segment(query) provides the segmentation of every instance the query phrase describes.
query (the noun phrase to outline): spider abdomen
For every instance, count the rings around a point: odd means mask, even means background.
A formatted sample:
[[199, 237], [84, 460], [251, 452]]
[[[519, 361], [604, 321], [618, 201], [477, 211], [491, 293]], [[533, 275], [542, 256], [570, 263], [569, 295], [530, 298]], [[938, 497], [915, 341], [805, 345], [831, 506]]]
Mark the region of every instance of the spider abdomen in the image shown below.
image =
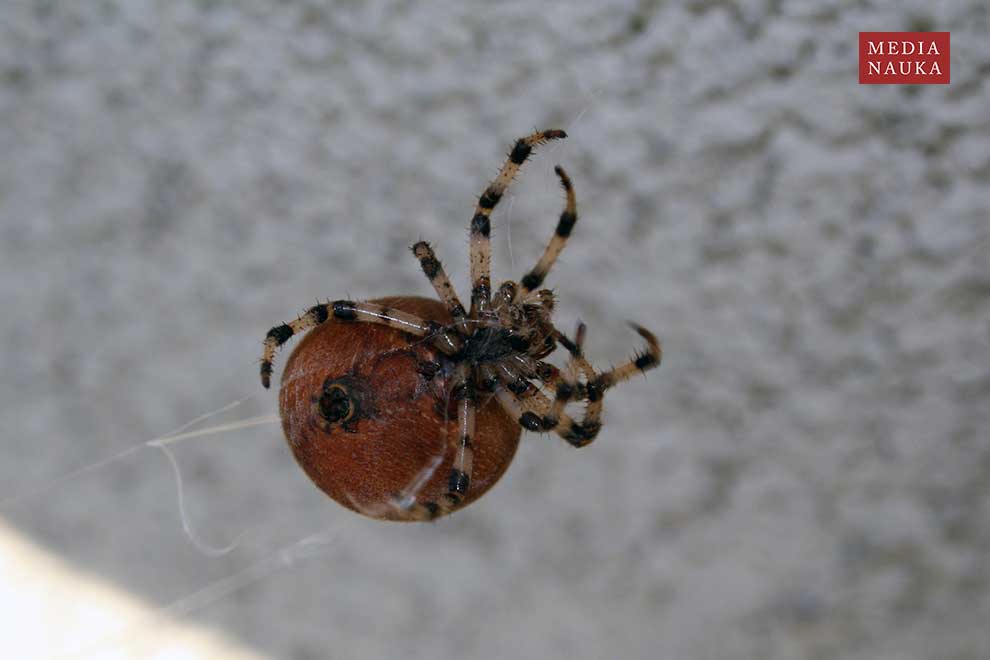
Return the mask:
[[[331, 318], [306, 334], [289, 357], [283, 375], [279, 399], [283, 430], [296, 460], [314, 483], [338, 503], [369, 517], [396, 520], [408, 519], [408, 513], [394, 503], [412, 498], [427, 507], [437, 502], [448, 492], [459, 438], [457, 412], [452, 413], [450, 379], [452, 362], [428, 342], [396, 329], [380, 325], [353, 323]], [[520, 425], [493, 401], [479, 401], [473, 447], [473, 466], [469, 487], [455, 509], [464, 507], [488, 491], [504, 473], [515, 454], [521, 431]], [[388, 297], [371, 302], [448, 326], [452, 320], [444, 305], [438, 301], [415, 297]], [[475, 343], [477, 351], [500, 351], [497, 339]]]

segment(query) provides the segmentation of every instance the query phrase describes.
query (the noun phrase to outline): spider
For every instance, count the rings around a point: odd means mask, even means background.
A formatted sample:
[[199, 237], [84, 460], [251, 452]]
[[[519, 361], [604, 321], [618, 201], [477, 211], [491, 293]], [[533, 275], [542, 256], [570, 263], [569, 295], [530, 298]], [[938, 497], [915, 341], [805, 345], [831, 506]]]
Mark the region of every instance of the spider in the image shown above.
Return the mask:
[[[290, 323], [274, 326], [266, 335], [260, 370], [262, 385], [268, 389], [276, 350], [294, 336], [314, 328], [297, 347], [285, 370], [280, 398], [283, 427], [296, 458], [316, 484], [340, 503], [371, 517], [398, 520], [432, 520], [465, 506], [494, 485], [513, 457], [521, 430], [555, 433], [576, 448], [590, 444], [600, 432], [604, 393], [616, 384], [660, 365], [662, 353], [658, 338], [641, 326], [630, 324], [646, 342], [646, 348], [621, 365], [600, 373], [594, 369], [582, 353], [586, 327], [580, 322], [572, 339], [553, 325], [554, 292], [541, 287], [575, 227], [578, 216], [572, 180], [559, 165], [555, 167], [566, 197], [555, 231], [536, 264], [518, 281], [503, 281], [493, 293], [491, 283], [490, 216], [525, 161], [539, 144], [566, 137], [564, 130], [544, 130], [517, 140], [495, 179], [481, 194], [470, 222], [470, 275], [472, 284], [469, 309], [463, 305], [430, 244], [420, 240], [410, 249], [439, 297], [439, 302], [414, 297], [394, 297], [365, 302], [338, 300], [316, 305]], [[543, 360], [561, 345], [569, 355], [563, 369]], [[585, 403], [582, 417], [575, 419], [564, 410], [572, 401]]]

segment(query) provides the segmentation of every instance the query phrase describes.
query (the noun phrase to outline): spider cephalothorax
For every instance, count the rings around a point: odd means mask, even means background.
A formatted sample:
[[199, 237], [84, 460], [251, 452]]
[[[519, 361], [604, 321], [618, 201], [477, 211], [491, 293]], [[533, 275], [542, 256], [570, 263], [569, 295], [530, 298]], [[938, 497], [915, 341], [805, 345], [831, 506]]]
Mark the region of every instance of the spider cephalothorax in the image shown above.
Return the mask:
[[[647, 341], [647, 349], [622, 365], [597, 373], [583, 355], [584, 324], [571, 339], [553, 325], [554, 297], [550, 290], [540, 288], [577, 222], [576, 199], [570, 179], [561, 167], [555, 167], [567, 198], [555, 232], [536, 265], [517, 282], [505, 281], [492, 295], [490, 275], [490, 215], [535, 145], [567, 136], [561, 130], [547, 130], [518, 140], [497, 176], [480, 197], [470, 224], [471, 299], [468, 310], [461, 302], [430, 245], [422, 240], [411, 247], [443, 306], [417, 298], [389, 298], [365, 302], [339, 300], [317, 305], [292, 322], [275, 327], [267, 334], [261, 366], [262, 385], [269, 387], [274, 352], [291, 337], [313, 327], [337, 332], [323, 334], [329, 352], [315, 360], [303, 341], [291, 358], [283, 377], [282, 424], [296, 457], [318, 485], [341, 503], [374, 517], [404, 520], [434, 519], [467, 504], [495, 483], [513, 456], [519, 427], [532, 431], [556, 433], [576, 448], [589, 444], [600, 431], [604, 391], [635, 374], [659, 366], [662, 352], [657, 338], [643, 327], [632, 326]], [[422, 437], [424, 420], [434, 415], [442, 448], [439, 455], [426, 448], [434, 439]], [[563, 370], [543, 360], [560, 345], [570, 354]], [[586, 404], [581, 419], [573, 418], [564, 410], [572, 401]], [[472, 490], [476, 452], [483, 482], [479, 491]], [[361, 336], [343, 335], [344, 328], [370, 324]], [[328, 365], [315, 386], [309, 383], [322, 361]], [[496, 431], [507, 413], [516, 427]], [[450, 441], [446, 440], [448, 419], [457, 425]], [[313, 435], [316, 428], [329, 435], [330, 440]], [[434, 472], [446, 469], [446, 478], [434, 479]], [[485, 407], [496, 400], [501, 411]]]

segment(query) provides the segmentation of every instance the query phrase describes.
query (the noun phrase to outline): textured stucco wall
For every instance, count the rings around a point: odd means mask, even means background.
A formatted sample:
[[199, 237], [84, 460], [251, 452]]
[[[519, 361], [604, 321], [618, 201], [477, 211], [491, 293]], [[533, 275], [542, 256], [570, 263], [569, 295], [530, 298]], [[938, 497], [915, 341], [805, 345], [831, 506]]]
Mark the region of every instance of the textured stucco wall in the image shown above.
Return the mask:
[[[0, 340], [0, 480], [5, 518], [66, 558], [140, 595], [280, 658], [438, 657], [699, 658], [979, 658], [990, 648], [990, 405], [990, 12], [985, 2], [649, 2], [516, 4], [314, 2], [15, 2], [0, 6]], [[565, 127], [572, 137], [541, 152], [495, 215], [495, 277], [518, 277], [537, 256], [560, 208], [552, 164], [564, 163], [575, 181], [582, 219], [550, 283], [559, 292], [561, 327], [589, 323], [588, 352], [599, 366], [622, 360], [637, 342], [625, 318], [657, 329], [668, 351], [661, 370], [620, 388], [607, 402], [606, 427], [595, 445], [575, 452], [556, 439], [527, 436], [507, 478], [477, 505], [434, 526], [394, 526], [362, 520], [330, 503], [304, 479], [273, 425], [178, 445], [191, 524], [205, 542], [221, 546], [245, 532], [236, 549], [218, 559], [200, 554], [182, 533], [169, 463], [150, 448], [54, 485], [50, 479], [156, 437], [208, 410], [251, 396], [221, 420], [273, 413], [276, 395], [260, 391], [256, 364], [264, 331], [322, 298], [431, 293], [407, 247], [421, 237], [431, 240], [462, 292], [467, 288], [466, 227], [474, 200], [514, 139], [535, 127]], [[931, 87], [866, 87], [856, 84], [858, 30], [951, 30], [952, 85]], [[260, 581], [212, 600], [183, 599], [258, 562]], [[331, 544], [285, 547], [321, 529]]]

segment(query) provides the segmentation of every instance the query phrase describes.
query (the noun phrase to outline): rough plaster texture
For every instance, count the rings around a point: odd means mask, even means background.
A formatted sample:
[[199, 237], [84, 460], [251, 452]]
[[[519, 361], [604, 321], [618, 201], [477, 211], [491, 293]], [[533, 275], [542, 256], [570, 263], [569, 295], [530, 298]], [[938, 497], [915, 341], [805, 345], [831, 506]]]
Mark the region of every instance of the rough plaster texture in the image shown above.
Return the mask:
[[[990, 10], [985, 2], [781, 2], [753, 0], [524, 4], [309, 2], [13, 2], [0, 7], [0, 338], [4, 347], [0, 400], [0, 480], [5, 518], [65, 558], [149, 600], [279, 658], [981, 658], [990, 646], [990, 188]], [[365, 521], [329, 502], [303, 478], [273, 425], [177, 445], [191, 525], [204, 542], [222, 546], [244, 532], [236, 549], [221, 557], [204, 556], [182, 533], [169, 463], [149, 448], [53, 485], [55, 477], [141, 443], [236, 399], [252, 397], [219, 421], [274, 412], [276, 395], [259, 390], [256, 361], [264, 331], [321, 298], [431, 292], [406, 246], [430, 238], [462, 291], [467, 286], [466, 227], [474, 200], [513, 139], [535, 127], [563, 126], [573, 137], [540, 153], [495, 215], [495, 276], [520, 276], [551, 231], [561, 200], [551, 165], [562, 162], [575, 180], [583, 217], [550, 283], [559, 290], [562, 324], [589, 323], [588, 352], [600, 366], [623, 359], [637, 339], [622, 322], [629, 317], [659, 331], [668, 352], [661, 370], [617, 390], [607, 403], [607, 424], [596, 445], [576, 452], [555, 439], [528, 436], [505, 480], [474, 507], [434, 526], [402, 526]], [[867, 87], [856, 84], [858, 30], [951, 30], [952, 85]], [[229, 593], [200, 590], [239, 571], [247, 585]], [[322, 529], [329, 544], [290, 545]]]

